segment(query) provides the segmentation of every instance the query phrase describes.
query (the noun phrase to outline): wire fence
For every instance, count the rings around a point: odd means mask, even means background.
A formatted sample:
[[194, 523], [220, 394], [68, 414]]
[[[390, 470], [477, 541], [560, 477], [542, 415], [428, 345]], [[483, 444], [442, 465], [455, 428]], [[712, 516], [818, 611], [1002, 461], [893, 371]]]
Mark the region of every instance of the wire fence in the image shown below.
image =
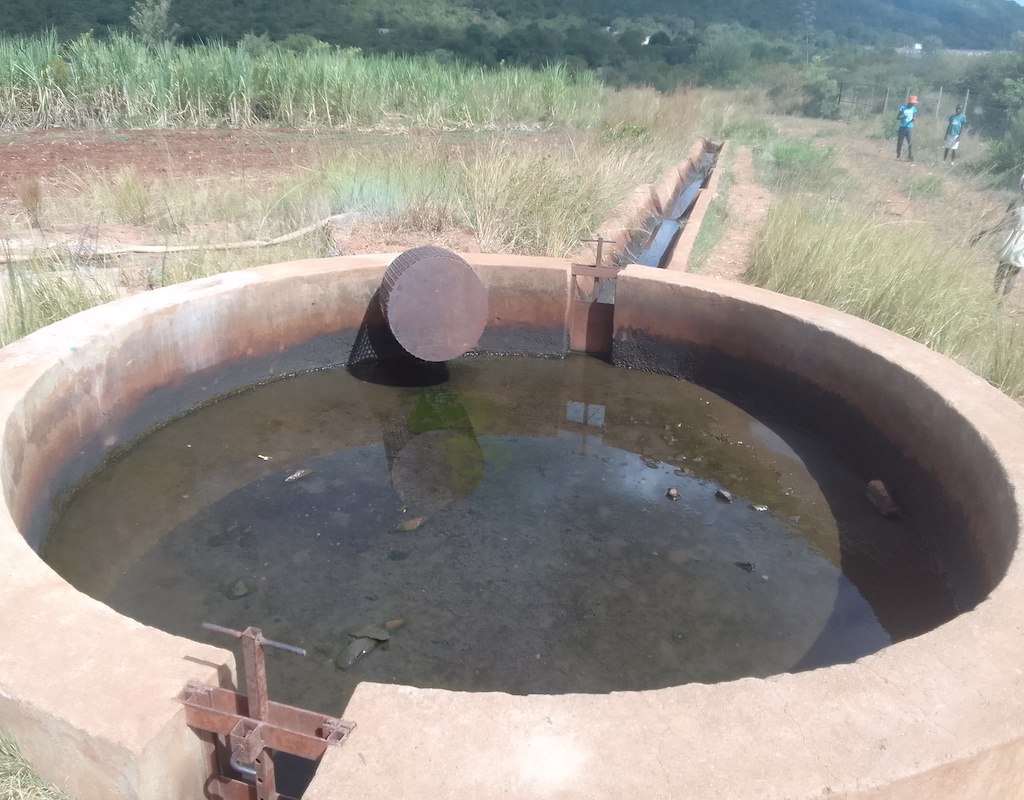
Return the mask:
[[841, 83], [836, 100], [837, 118], [847, 120], [880, 114], [895, 113], [911, 94], [918, 94], [918, 116], [944, 120], [954, 114], [958, 105], [963, 105], [971, 134], [989, 139], [1000, 139], [1006, 136], [1012, 125], [1014, 115], [1019, 111], [1019, 107], [993, 102], [976, 97], [972, 99], [970, 90], [950, 89], [943, 87], [928, 91], [909, 88], [906, 92], [898, 93], [885, 86], [859, 83]]
[[852, 83], [841, 83], [837, 100], [838, 118], [848, 120], [855, 118], [886, 113], [890, 100], [890, 90], [886, 87], [872, 84]]

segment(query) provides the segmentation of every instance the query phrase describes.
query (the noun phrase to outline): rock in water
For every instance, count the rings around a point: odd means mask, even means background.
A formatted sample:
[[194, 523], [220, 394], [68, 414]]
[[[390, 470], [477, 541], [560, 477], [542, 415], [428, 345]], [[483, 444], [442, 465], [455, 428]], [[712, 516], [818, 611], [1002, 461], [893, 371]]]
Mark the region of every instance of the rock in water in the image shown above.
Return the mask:
[[884, 516], [895, 516], [899, 511], [898, 507], [883, 482], [879, 480], [874, 480], [869, 482], [866, 488], [866, 496]]
[[294, 482], [303, 478], [307, 477], [312, 474], [313, 469], [303, 468], [292, 473], [285, 478], [285, 482]]
[[362, 637], [353, 640], [334, 661], [337, 668], [345, 670], [349, 669], [359, 658], [373, 650], [378, 644], [377, 640], [366, 637]]

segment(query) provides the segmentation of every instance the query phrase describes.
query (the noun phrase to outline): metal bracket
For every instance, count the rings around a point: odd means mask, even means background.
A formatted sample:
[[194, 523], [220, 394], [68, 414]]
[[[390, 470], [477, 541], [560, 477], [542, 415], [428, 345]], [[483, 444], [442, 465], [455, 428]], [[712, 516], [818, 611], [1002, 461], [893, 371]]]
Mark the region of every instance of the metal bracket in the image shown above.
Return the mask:
[[619, 268], [602, 266], [604, 244], [615, 244], [615, 240], [606, 240], [599, 236], [595, 239], [581, 240], [587, 243], [596, 243], [596, 256], [594, 265], [572, 263], [572, 275], [583, 275], [596, 278], [614, 278], [619, 271]]
[[307, 654], [303, 649], [266, 639], [260, 629], [252, 627], [240, 632], [204, 622], [203, 628], [242, 639], [248, 695], [192, 681], [175, 698], [185, 706], [187, 724], [205, 735], [212, 749], [216, 749], [216, 736], [224, 737], [229, 753], [228, 764], [231, 770], [252, 779], [252, 783], [223, 774], [223, 759], [211, 752], [214, 787], [207, 792], [210, 798], [220, 797], [224, 800], [290, 800], [276, 791], [273, 754], [277, 750], [312, 760], [320, 759], [328, 746], [336, 746], [344, 742], [355, 727], [355, 723], [269, 700], [263, 648], [269, 646], [301, 655]]

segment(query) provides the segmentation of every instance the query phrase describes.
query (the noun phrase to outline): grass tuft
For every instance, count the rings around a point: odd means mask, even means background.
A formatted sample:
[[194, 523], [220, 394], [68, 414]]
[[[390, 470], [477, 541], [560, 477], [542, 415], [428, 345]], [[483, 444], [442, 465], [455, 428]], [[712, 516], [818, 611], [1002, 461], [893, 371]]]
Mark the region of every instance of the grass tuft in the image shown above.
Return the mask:
[[7, 263], [6, 278], [0, 290], [0, 347], [36, 330], [84, 310], [116, 299], [116, 287], [109, 283], [109, 277], [87, 263], [87, 255], [67, 249], [36, 260], [28, 264]]
[[7, 735], [0, 730], [0, 800], [67, 800], [67, 795], [49, 784], [36, 775], [21, 754], [15, 742]]
[[917, 178], [910, 180], [906, 188], [906, 192], [909, 197], [926, 198], [934, 198], [942, 196], [944, 182], [942, 177], [938, 176], [924, 176], [926, 177]]

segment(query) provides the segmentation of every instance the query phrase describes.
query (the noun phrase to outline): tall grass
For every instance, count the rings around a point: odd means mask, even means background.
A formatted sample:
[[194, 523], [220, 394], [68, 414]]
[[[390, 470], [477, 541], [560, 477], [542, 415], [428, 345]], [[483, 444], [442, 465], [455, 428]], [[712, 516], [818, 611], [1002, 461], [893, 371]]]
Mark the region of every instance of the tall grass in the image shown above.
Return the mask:
[[[655, 181], [679, 160], [701, 126], [702, 93], [656, 94], [649, 89], [601, 94], [587, 111], [588, 127], [527, 135], [518, 131], [424, 132], [402, 137], [369, 135], [325, 137], [311, 154], [287, 172], [266, 172], [255, 168], [231, 179], [173, 174], [149, 175], [129, 165], [114, 173], [79, 172], [67, 191], [33, 199], [47, 226], [72, 221], [89, 229], [108, 224], [137, 226], [148, 243], [206, 248], [244, 240], [270, 239], [340, 213], [358, 221], [357, 237], [373, 240], [441, 241], [448, 231], [472, 231], [484, 251], [565, 257], [579, 250], [581, 240], [590, 238], [636, 185]], [[109, 284], [110, 269], [100, 271], [109, 279], [97, 289], [92, 263], [73, 254], [8, 264], [0, 313], [0, 341], [6, 342], [71, 313], [110, 299], [110, 294], [127, 288], [154, 287], [272, 261], [318, 257], [338, 252], [324, 235], [312, 234], [271, 250], [198, 251], [154, 256], [135, 266], [123, 286]], [[528, 83], [511, 90], [528, 96], [537, 85]], [[24, 218], [6, 223], [15, 229], [30, 222]], [[517, 107], [534, 103], [527, 96]]]
[[755, 245], [747, 278], [756, 285], [842, 310], [908, 337], [950, 357], [1016, 398], [1024, 394], [1024, 334], [1018, 321], [1002, 313], [993, 297], [991, 283], [975, 270], [964, 270], [965, 255], [958, 246], [949, 246], [908, 225], [883, 225], [862, 214], [825, 207], [814, 201], [784, 200], [773, 207]]
[[507, 139], [492, 140], [464, 155], [461, 164], [464, 188], [459, 202], [468, 225], [476, 231], [484, 251], [565, 257], [579, 249], [581, 240], [592, 237], [601, 224], [635, 185], [655, 179], [661, 165], [653, 151], [640, 151], [620, 142], [603, 143], [593, 136], [581, 136], [556, 151], [544, 145], [524, 147], [522, 143]]
[[92, 267], [80, 264], [70, 251], [43, 259], [39, 259], [26, 266], [8, 263], [0, 290], [0, 347], [35, 330], [97, 305], [116, 299], [116, 286], [111, 285], [109, 277]]
[[514, 125], [588, 127], [595, 123], [600, 107], [601, 85], [588, 74], [574, 74], [557, 65], [541, 71], [512, 67], [496, 70], [440, 62], [428, 57], [406, 58], [366, 55], [355, 49], [314, 48], [301, 54], [275, 47], [257, 55], [219, 43], [189, 48], [166, 44], [153, 48], [122, 34], [102, 42], [87, 35], [63, 45], [52, 34], [35, 37], [0, 37], [0, 128], [9, 130], [48, 127], [90, 128], [189, 127], [279, 125], [292, 127], [387, 128], [482, 128]]

